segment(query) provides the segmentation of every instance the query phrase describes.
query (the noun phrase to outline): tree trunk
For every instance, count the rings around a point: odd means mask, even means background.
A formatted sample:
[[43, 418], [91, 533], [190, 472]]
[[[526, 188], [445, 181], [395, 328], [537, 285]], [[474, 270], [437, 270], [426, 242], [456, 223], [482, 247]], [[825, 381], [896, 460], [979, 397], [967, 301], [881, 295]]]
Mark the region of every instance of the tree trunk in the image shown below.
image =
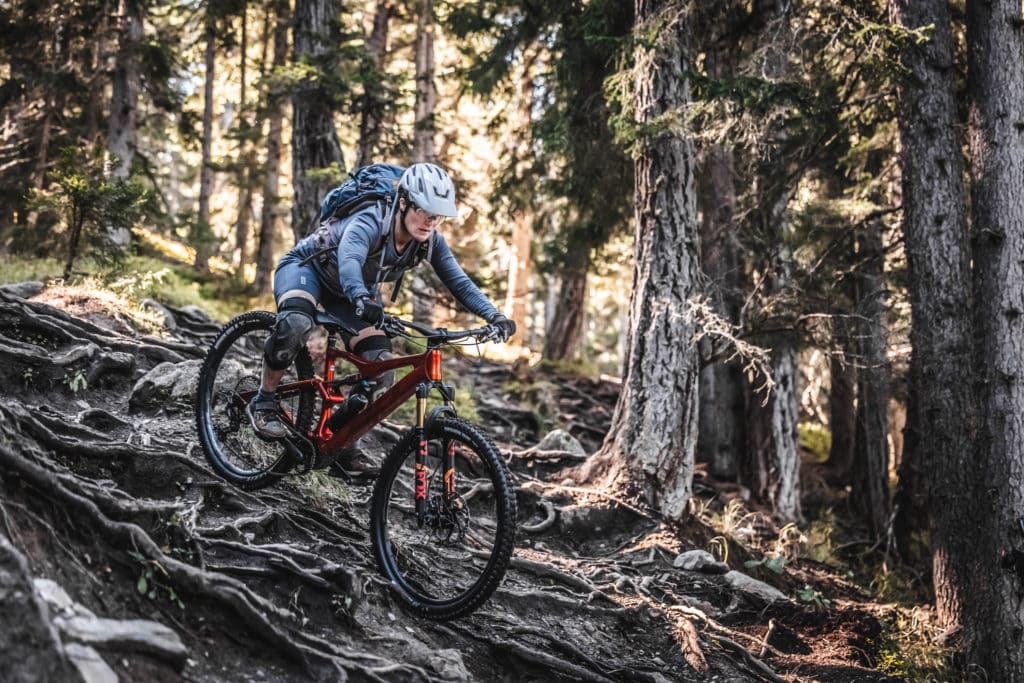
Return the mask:
[[143, 35], [142, 18], [136, 0], [120, 0], [118, 11], [118, 45], [113, 76], [108, 138], [108, 150], [111, 156], [111, 174], [117, 178], [128, 178], [136, 149], [136, 119], [140, 77], [137, 51]]
[[748, 400], [750, 411], [748, 415], [748, 445], [745, 459], [740, 465], [740, 481], [750, 489], [756, 498], [771, 505], [773, 512], [783, 520], [798, 521], [801, 517], [799, 475], [798, 418], [799, 414], [798, 372], [795, 348], [783, 337], [774, 342], [771, 357], [772, 376], [775, 384], [766, 402], [763, 393], [752, 392]]
[[[111, 175], [116, 178], [125, 178], [129, 176], [137, 145], [137, 125], [136, 120], [140, 82], [138, 51], [143, 35], [142, 17], [137, 0], [120, 0], [118, 11], [118, 44], [113, 75], [107, 146], [111, 159]], [[130, 238], [130, 230], [109, 228], [105, 237], [114, 248], [122, 248], [128, 245]]]
[[413, 143], [413, 162], [433, 162], [435, 158], [435, 129], [436, 87], [434, 81], [434, 51], [433, 47], [434, 33], [434, 0], [417, 0], [417, 29], [415, 43], [416, 83], [415, 117]]
[[582, 248], [568, 251], [561, 273], [561, 282], [554, 308], [551, 325], [547, 331], [542, 355], [546, 360], [563, 361], [578, 360], [582, 348], [587, 287], [587, 276], [590, 265], [590, 251]]
[[524, 210], [513, 220], [512, 231], [512, 250], [509, 264], [507, 294], [504, 309], [506, 314], [516, 325], [517, 329], [523, 332], [520, 343], [526, 339], [527, 323], [527, 308], [529, 300], [529, 281], [531, 269], [532, 219], [532, 212]]
[[[529, 300], [529, 283], [532, 266], [531, 250], [533, 235], [533, 212], [528, 201], [523, 201], [512, 223], [512, 252], [510, 256], [507, 291], [504, 309], [506, 315], [515, 322], [517, 329], [521, 331], [518, 337], [521, 344], [530, 346], [530, 336], [527, 332], [527, 316]], [[524, 175], [531, 173], [527, 162], [531, 157], [529, 149], [532, 142], [531, 128], [532, 110], [534, 102], [531, 68], [532, 59], [524, 59], [519, 84], [516, 128], [519, 130], [515, 144], [518, 159], [517, 178], [524, 181]]]
[[359, 108], [360, 112], [359, 141], [354, 167], [370, 164], [379, 143], [385, 105], [382, 83], [386, 56], [388, 52], [388, 38], [389, 22], [395, 11], [395, 4], [390, 0], [377, 0], [371, 34], [367, 42], [367, 52], [374, 74], [366, 81]]
[[[777, 329], [765, 335], [764, 345], [772, 349], [771, 372], [775, 385], [769, 397], [755, 392], [748, 400], [748, 448], [740, 468], [740, 480], [761, 500], [771, 504], [776, 515], [787, 522], [801, 519], [800, 496], [800, 453], [798, 443], [799, 391], [799, 375], [797, 363], [797, 340], [790, 321], [781, 316], [769, 316], [769, 326]], [[792, 257], [785, 238], [788, 231], [788, 205], [794, 189], [788, 180], [789, 170], [781, 150], [787, 136], [787, 130], [773, 130], [773, 143], [761, 161], [755, 178], [758, 201], [755, 217], [767, 250], [755, 267], [763, 279], [760, 288], [768, 312], [775, 308], [773, 299], [784, 296], [792, 279]], [[758, 39], [763, 54], [761, 70], [765, 78], [776, 83], [788, 78], [789, 4], [780, 0], [768, 0], [758, 4], [754, 12], [765, 17], [766, 23]]]
[[856, 442], [851, 501], [875, 536], [880, 538], [887, 529], [890, 515], [888, 426], [889, 374], [886, 347], [887, 332], [885, 302], [883, 225], [879, 218], [868, 222], [858, 241], [859, 270], [856, 282], [857, 329], [858, 353], [862, 365], [857, 374]]
[[844, 486], [849, 484], [853, 466], [856, 441], [856, 399], [857, 371], [850, 353], [852, 341], [849, 331], [850, 324], [845, 314], [841, 313], [834, 318], [833, 352], [830, 361], [829, 425], [831, 434], [831, 446], [827, 463], [827, 475], [831, 483]]
[[[697, 181], [698, 203], [701, 208], [701, 268], [710, 281], [707, 294], [716, 313], [732, 324], [738, 323], [742, 304], [741, 269], [736, 230], [736, 201], [733, 150], [712, 142], [704, 152], [701, 172]], [[712, 363], [702, 368], [699, 383], [700, 400], [698, 458], [708, 463], [711, 473], [720, 478], [733, 478], [737, 474], [739, 459], [746, 446], [746, 388], [742, 369], [734, 363], [728, 364], [714, 358]], [[709, 34], [704, 66], [711, 78], [731, 77], [730, 46], [724, 48], [722, 38], [713, 32]], [[717, 15], [701, 18], [702, 25], [729, 27], [729, 18]], [[705, 341], [702, 345], [702, 355], [713, 353], [712, 345]]]
[[[412, 157], [414, 162], [435, 162], [435, 127], [434, 118], [436, 103], [436, 87], [434, 81], [434, 52], [433, 48], [434, 30], [434, 0], [418, 0], [416, 4], [417, 10], [417, 29], [415, 42], [416, 84], [415, 116]], [[426, 325], [433, 325], [434, 301], [427, 278], [417, 270], [413, 272], [411, 286], [414, 321]]]
[[696, 293], [699, 264], [699, 242], [694, 189], [694, 151], [683, 130], [650, 126], [666, 113], [685, 108], [689, 101], [686, 19], [692, 5], [676, 0], [636, 0], [636, 35], [655, 38], [637, 42], [634, 71], [636, 123], [645, 134], [637, 140], [635, 163], [635, 197], [636, 225], [634, 278], [630, 301], [630, 320], [622, 390], [613, 415], [611, 428], [602, 449], [587, 462], [580, 474], [589, 479], [606, 472], [610, 480], [639, 490], [644, 500], [669, 518], [679, 520], [685, 516], [692, 490], [694, 455], [697, 440], [698, 378], [697, 356], [690, 343], [695, 330], [687, 304]]
[[[713, 143], [707, 148], [703, 161], [703, 169], [697, 182], [698, 200], [702, 205], [701, 236], [701, 259], [703, 271], [710, 281], [708, 295], [715, 312], [730, 323], [737, 324], [742, 301], [737, 298], [740, 291], [740, 269], [735, 230], [736, 197], [733, 181], [734, 172], [732, 151]], [[718, 477], [731, 478], [737, 474], [739, 458], [745, 447], [745, 384], [741, 368], [735, 364], [714, 360], [701, 370], [699, 386], [700, 404], [698, 453], [701, 460], [708, 462], [712, 473]], [[702, 346], [704, 353], [711, 353], [710, 343]], [[717, 76], [719, 72], [712, 63], [708, 68]]]
[[966, 464], [979, 473], [980, 488], [969, 504], [981, 519], [967, 534], [973, 553], [978, 570], [985, 569], [963, 601], [969, 663], [987, 676], [987, 680], [1024, 681], [1024, 572], [995, 571], [1001, 553], [1024, 552], [1024, 431], [1021, 427], [1024, 402], [1024, 207], [1020, 200], [1021, 180], [1024, 176], [1024, 146], [1021, 117], [1024, 107], [1024, 37], [1021, 33], [1022, 11], [1020, 2], [997, 1], [968, 3], [968, 83], [972, 106], [969, 124], [972, 160], [975, 287], [978, 375], [982, 382], [980, 457]]
[[[247, 54], [248, 48], [247, 13], [247, 0], [243, 0], [241, 12], [241, 32], [239, 70], [239, 145], [237, 161], [237, 180], [239, 191], [237, 214], [235, 224], [235, 248], [232, 261], [238, 280], [242, 280], [247, 257], [248, 238], [251, 219], [252, 179], [255, 162], [255, 144], [251, 137], [252, 130], [246, 98], [247, 92]], [[268, 39], [269, 35], [264, 35], [264, 40]]]
[[980, 562], [975, 511], [980, 501], [974, 498], [973, 474], [976, 466], [971, 455], [974, 440], [975, 406], [971, 396], [972, 380], [968, 359], [972, 357], [970, 274], [962, 174], [963, 163], [957, 125], [950, 17], [946, 0], [893, 0], [890, 10], [894, 22], [910, 28], [933, 27], [929, 42], [904, 51], [903, 60], [910, 73], [902, 88], [898, 115], [901, 138], [902, 187], [905, 245], [910, 276], [912, 366], [910, 395], [917, 403], [912, 427], [922, 459], [921, 472], [927, 471], [934, 583], [939, 616], [948, 625], [959, 625], [973, 574], [993, 582], [994, 564]]
[[109, 0], [105, 0], [101, 3], [99, 22], [97, 29], [88, 47], [88, 63], [89, 75], [86, 85], [88, 92], [85, 108], [83, 113], [85, 122], [85, 140], [90, 146], [95, 145], [99, 137], [99, 129], [102, 116], [104, 85], [106, 78], [106, 47], [108, 36], [110, 11], [109, 6]]
[[[293, 106], [293, 187], [294, 199], [291, 213], [294, 242], [300, 241], [318, 218], [320, 203], [327, 192], [338, 184], [344, 171], [344, 163], [334, 123], [332, 98], [317, 79], [305, 78], [297, 84], [292, 98]], [[333, 49], [334, 42], [330, 28], [338, 19], [339, 9], [337, 0], [296, 0], [294, 28], [294, 63], [299, 64], [317, 64], [325, 54]]]
[[195, 255], [194, 268], [198, 271], [208, 271], [208, 262], [215, 246], [214, 237], [210, 223], [210, 201], [213, 185], [213, 171], [211, 163], [211, 156], [213, 128], [214, 93], [216, 32], [215, 20], [212, 14], [212, 7], [207, 7], [206, 27], [204, 103], [201, 150], [200, 186], [196, 235], [198, 236]]
[[[272, 273], [274, 268], [274, 244], [279, 231], [279, 205], [278, 186], [281, 161], [281, 145], [284, 114], [284, 101], [281, 93], [272, 88], [268, 94], [270, 109], [270, 118], [267, 139], [267, 156], [264, 171], [263, 197], [256, 257], [256, 269], [252, 291], [259, 296], [270, 291]], [[274, 34], [273, 73], [285, 67], [287, 58], [289, 0], [277, 0], [274, 5], [276, 24]]]

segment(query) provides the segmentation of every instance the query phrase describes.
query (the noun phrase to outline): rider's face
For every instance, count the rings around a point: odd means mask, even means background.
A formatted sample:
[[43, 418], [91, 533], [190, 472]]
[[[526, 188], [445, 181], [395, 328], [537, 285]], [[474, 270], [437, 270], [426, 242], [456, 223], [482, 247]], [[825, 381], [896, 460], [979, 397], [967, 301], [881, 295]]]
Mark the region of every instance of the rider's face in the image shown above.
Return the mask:
[[433, 217], [421, 211], [417, 208], [413, 208], [405, 213], [405, 228], [413, 239], [421, 242], [428, 239], [436, 226], [440, 224], [438, 217]]

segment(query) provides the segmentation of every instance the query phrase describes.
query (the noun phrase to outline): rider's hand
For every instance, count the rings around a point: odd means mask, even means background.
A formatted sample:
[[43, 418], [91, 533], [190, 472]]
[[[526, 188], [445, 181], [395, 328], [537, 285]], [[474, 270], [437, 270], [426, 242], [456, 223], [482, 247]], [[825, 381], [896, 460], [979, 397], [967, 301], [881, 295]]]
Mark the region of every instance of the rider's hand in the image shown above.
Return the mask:
[[488, 322], [497, 329], [503, 342], [506, 341], [516, 333], [516, 325], [514, 321], [499, 313]]
[[355, 312], [358, 317], [367, 322], [373, 325], [378, 325], [382, 322], [384, 314], [384, 310], [382, 306], [369, 296], [365, 295], [356, 299], [355, 304]]

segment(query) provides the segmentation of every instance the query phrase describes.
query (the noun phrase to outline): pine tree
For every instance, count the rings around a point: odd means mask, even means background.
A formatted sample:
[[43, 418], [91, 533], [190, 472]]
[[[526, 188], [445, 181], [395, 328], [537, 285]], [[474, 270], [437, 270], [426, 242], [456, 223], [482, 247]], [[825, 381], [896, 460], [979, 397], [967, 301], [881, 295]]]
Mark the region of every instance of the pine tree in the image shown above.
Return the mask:
[[634, 280], [630, 301], [630, 318], [622, 391], [614, 412], [611, 428], [601, 451], [587, 462], [582, 474], [592, 480], [602, 475], [639, 491], [645, 501], [673, 520], [685, 516], [691, 492], [697, 429], [697, 357], [690, 343], [695, 328], [688, 306], [697, 289], [699, 258], [694, 184], [695, 154], [683, 123], [676, 117], [689, 101], [687, 19], [693, 7], [677, 0], [637, 0], [634, 35], [638, 38], [635, 54], [632, 110], [637, 124], [635, 148], [635, 191], [636, 225]]

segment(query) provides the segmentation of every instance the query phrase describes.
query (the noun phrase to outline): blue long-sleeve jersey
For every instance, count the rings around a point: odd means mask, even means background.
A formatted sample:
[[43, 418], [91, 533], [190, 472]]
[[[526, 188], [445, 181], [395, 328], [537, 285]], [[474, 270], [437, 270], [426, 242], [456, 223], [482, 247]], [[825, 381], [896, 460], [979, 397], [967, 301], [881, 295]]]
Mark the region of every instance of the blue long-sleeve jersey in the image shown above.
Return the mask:
[[[364, 294], [379, 298], [379, 284], [386, 282], [395, 282], [406, 271], [418, 264], [417, 254], [426, 248], [431, 266], [458, 302], [483, 319], [489, 321], [498, 314], [498, 310], [465, 273], [455, 259], [444, 237], [436, 230], [431, 235], [431, 244], [410, 241], [399, 254], [389, 228], [394, 223], [395, 203], [385, 210], [383, 203], [376, 203], [347, 217], [324, 226], [297, 244], [293, 252], [302, 259], [313, 256], [312, 263], [320, 280], [328, 289], [353, 301]], [[319, 251], [325, 252], [322, 257], [314, 256]]]

